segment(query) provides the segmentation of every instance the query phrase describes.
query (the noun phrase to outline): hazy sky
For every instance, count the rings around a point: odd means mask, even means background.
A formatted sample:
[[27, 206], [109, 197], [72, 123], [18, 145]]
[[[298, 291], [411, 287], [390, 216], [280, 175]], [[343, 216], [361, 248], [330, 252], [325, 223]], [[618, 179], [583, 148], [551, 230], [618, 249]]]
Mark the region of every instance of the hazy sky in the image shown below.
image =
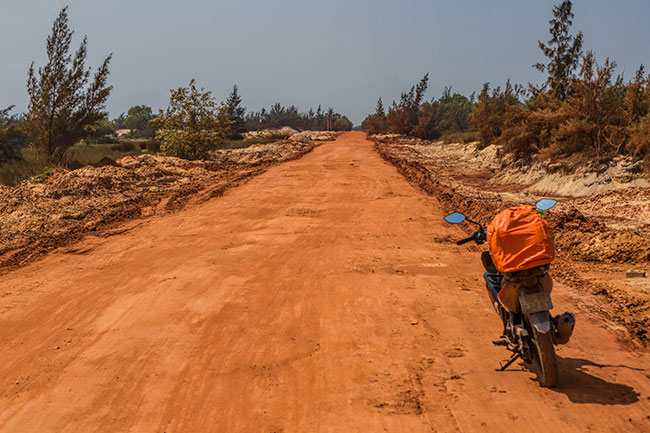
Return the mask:
[[[88, 65], [97, 66], [108, 53], [113, 52], [110, 81], [115, 86], [107, 105], [112, 118], [134, 105], [145, 104], [157, 108], [166, 107], [170, 89], [186, 85], [192, 77], [222, 101], [236, 82], [246, 107], [255, 110], [276, 102], [298, 105], [303, 110], [315, 105], [332, 106], [358, 124], [373, 109], [379, 95], [387, 105], [429, 71], [430, 75], [428, 98], [439, 96], [446, 85], [467, 96], [488, 81], [498, 86], [509, 77], [515, 82], [541, 82], [544, 76], [530, 67], [543, 59], [536, 42], [547, 39], [552, 6], [559, 1], [535, 0], [339, 0], [321, 1], [295, 0], [0, 0], [0, 108], [13, 104], [22, 112], [27, 104], [25, 85], [29, 63], [44, 64], [45, 40], [60, 9], [69, 3], [70, 27], [75, 30], [75, 48], [85, 33], [89, 41]], [[640, 63], [650, 64], [650, 3], [646, 0], [613, 1], [599, 0], [576, 0], [574, 28], [584, 31], [586, 49], [593, 49], [601, 61], [609, 55], [630, 78]]]

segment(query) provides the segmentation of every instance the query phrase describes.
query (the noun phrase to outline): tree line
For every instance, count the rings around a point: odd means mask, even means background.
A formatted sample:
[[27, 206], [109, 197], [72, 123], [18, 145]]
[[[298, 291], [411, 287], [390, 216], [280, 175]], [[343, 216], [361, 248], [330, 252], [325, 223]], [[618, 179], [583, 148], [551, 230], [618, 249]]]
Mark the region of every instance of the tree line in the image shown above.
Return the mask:
[[565, 0], [553, 7], [549, 28], [550, 39], [546, 42], [538, 41], [538, 47], [546, 59], [546, 63], [538, 63], [532, 67], [547, 75], [542, 85], [526, 85], [514, 84], [507, 80], [504, 87], [491, 88], [490, 83], [485, 83], [478, 96], [467, 98], [446, 90], [441, 98], [424, 102], [428, 75], [391, 105], [386, 114], [380, 98], [375, 112], [367, 117], [362, 126], [369, 133], [391, 132], [435, 140], [445, 134], [462, 131], [475, 131], [481, 147], [496, 143], [502, 145], [505, 152], [513, 153], [522, 158], [536, 157], [542, 159], [556, 158], [581, 153], [586, 157], [609, 157], [619, 154], [629, 155], [646, 161], [646, 166], [650, 169], [650, 79], [642, 64], [629, 81], [620, 74], [616, 74], [616, 63], [608, 58], [599, 63], [593, 51], [583, 51], [583, 32], [573, 33], [571, 29], [574, 17], [572, 1]]
[[352, 122], [345, 116], [337, 112], [331, 107], [324, 111], [319, 104], [315, 112], [312, 107], [305, 113], [300, 113], [298, 107], [292, 105], [286, 108], [277, 102], [267, 110], [263, 108], [259, 111], [250, 113], [246, 116], [245, 123], [246, 129], [251, 130], [256, 130], [286, 126], [296, 129], [307, 130], [321, 130], [344, 131], [351, 130], [353, 126]]
[[453, 93], [450, 87], [445, 88], [441, 97], [425, 101], [424, 96], [428, 86], [429, 74], [427, 74], [407, 92], [403, 92], [398, 102], [393, 101], [386, 113], [382, 99], [378, 100], [375, 112], [367, 117], [362, 124], [362, 129], [372, 134], [385, 133], [392, 133], [413, 136], [424, 139], [438, 139], [446, 135], [462, 133], [473, 131], [471, 117], [474, 104], [474, 95], [467, 97], [457, 93]]
[[607, 157], [618, 154], [629, 155], [650, 162], [650, 79], [642, 64], [630, 80], [625, 80], [622, 74], [615, 74], [616, 63], [608, 58], [599, 63], [593, 51], [583, 52], [583, 33], [571, 33], [574, 15], [571, 1], [566, 0], [554, 7], [549, 31], [550, 39], [546, 43], [539, 41], [539, 47], [548, 61], [533, 66], [548, 75], [543, 85], [513, 85], [508, 81], [503, 89], [497, 87], [491, 91], [488, 83], [484, 85], [472, 115], [483, 146], [497, 141], [504, 145], [504, 150], [526, 158], [532, 155], [545, 159], [581, 153], [586, 156]]
[[301, 114], [295, 106], [285, 107], [275, 103], [268, 111], [264, 109], [247, 115], [236, 84], [226, 101], [217, 102], [211, 92], [197, 86], [195, 80], [191, 80], [188, 86], [170, 90], [169, 106], [155, 114], [149, 105], [136, 105], [110, 122], [106, 110], [106, 103], [113, 87], [108, 84], [109, 70], [112, 54], [108, 55], [95, 71], [86, 66], [88, 43], [85, 35], [77, 50], [72, 50], [73, 31], [69, 26], [67, 5], [60, 12], [54, 22], [46, 43], [47, 63], [36, 69], [33, 62], [28, 71], [27, 88], [29, 103], [27, 111], [21, 115], [10, 114], [14, 106], [0, 109], [0, 163], [21, 159], [21, 148], [27, 146], [36, 157], [56, 165], [66, 165], [69, 148], [82, 140], [110, 142], [117, 129], [128, 129], [130, 138], [154, 138], [160, 142], [160, 148], [163, 154], [193, 159], [207, 157], [209, 152], [227, 139], [240, 140], [245, 131], [266, 128], [289, 126], [299, 129], [332, 130], [349, 130], [353, 125], [348, 119], [331, 108], [324, 112], [320, 109]]

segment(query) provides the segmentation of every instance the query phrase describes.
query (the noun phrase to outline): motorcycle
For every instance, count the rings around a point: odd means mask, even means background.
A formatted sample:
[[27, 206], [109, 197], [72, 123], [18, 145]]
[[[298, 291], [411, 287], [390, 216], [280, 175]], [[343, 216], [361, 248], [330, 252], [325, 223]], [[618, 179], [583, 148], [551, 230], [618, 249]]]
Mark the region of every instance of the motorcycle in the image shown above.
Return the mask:
[[[519, 272], [515, 275], [502, 273], [497, 270], [489, 252], [485, 251], [481, 257], [485, 270], [484, 277], [487, 290], [493, 306], [503, 323], [503, 331], [501, 337], [492, 343], [497, 346], [503, 346], [512, 353], [508, 360], [501, 362], [497, 371], [504, 371], [518, 359], [522, 359], [535, 374], [541, 387], [554, 387], [558, 381], [558, 370], [554, 345], [567, 343], [573, 331], [575, 323], [575, 315], [569, 312], [553, 317], [550, 312], [553, 307], [550, 292], [552, 281], [545, 268], [537, 268]], [[477, 225], [478, 229], [470, 236], [456, 242], [457, 246], [473, 241], [479, 245], [487, 242], [487, 230], [483, 225], [471, 220], [461, 213], [455, 212], [444, 217], [445, 221], [452, 224], [459, 224], [464, 221]], [[515, 298], [509, 304], [510, 308], [506, 308], [499, 295], [505, 284], [512, 284], [515, 280]], [[541, 199], [535, 206], [540, 215], [552, 208], [557, 202], [551, 199]], [[506, 275], [513, 279], [506, 280]]]

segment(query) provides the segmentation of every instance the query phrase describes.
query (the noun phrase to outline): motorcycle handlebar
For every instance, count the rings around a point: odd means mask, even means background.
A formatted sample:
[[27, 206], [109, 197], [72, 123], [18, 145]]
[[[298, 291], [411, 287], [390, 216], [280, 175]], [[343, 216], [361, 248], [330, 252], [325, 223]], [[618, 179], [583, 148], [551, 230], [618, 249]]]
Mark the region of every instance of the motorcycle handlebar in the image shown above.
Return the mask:
[[462, 245], [475, 239], [475, 236], [473, 235], [469, 237], [458, 241], [455, 243], [458, 245]]
[[470, 237], [460, 240], [455, 243], [458, 245], [462, 245], [466, 243], [471, 241], [475, 241], [478, 244], [484, 243], [486, 240], [486, 235], [485, 230], [482, 226], [478, 231], [474, 232]]

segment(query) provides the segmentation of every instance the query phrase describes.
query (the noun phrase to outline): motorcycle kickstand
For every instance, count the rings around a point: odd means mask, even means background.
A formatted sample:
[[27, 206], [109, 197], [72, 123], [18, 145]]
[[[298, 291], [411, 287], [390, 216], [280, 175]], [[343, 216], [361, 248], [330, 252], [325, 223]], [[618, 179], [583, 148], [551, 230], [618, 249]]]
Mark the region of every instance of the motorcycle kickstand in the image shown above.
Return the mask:
[[508, 361], [504, 364], [503, 365], [503, 362], [498, 363], [500, 364], [500, 368], [498, 369], [495, 370], [497, 371], [504, 371], [514, 362], [521, 357], [519, 353], [514, 353]]

